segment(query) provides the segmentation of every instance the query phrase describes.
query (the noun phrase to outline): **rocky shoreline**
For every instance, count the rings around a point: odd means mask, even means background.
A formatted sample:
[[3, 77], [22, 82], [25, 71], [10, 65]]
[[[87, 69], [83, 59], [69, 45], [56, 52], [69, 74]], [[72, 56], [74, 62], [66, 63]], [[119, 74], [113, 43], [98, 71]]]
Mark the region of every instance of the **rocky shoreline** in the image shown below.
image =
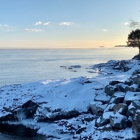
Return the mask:
[[95, 65], [90, 67], [91, 71], [92, 70], [100, 74], [96, 77], [90, 78], [82, 77], [70, 79], [64, 79], [53, 81], [54, 80], [33, 83], [17, 85], [6, 86], [0, 88], [0, 123], [16, 124], [20, 124], [19, 123], [32, 129], [36, 129], [38, 134], [45, 135], [47, 139], [62, 139], [66, 140], [71, 139], [76, 140], [80, 139], [99, 140], [111, 139], [116, 140], [132, 140], [140, 138], [140, 93], [140, 61], [135, 59], [118, 61], [112, 60], [105, 63]]

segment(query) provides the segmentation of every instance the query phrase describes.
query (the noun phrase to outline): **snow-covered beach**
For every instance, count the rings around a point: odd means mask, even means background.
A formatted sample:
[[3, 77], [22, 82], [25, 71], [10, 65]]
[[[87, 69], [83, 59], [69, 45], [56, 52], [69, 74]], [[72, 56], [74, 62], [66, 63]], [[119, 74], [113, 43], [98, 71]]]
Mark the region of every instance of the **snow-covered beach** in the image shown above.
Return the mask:
[[105, 139], [109, 139], [117, 140], [122, 139], [126, 140], [135, 139], [139, 136], [139, 127], [136, 122], [139, 122], [139, 112], [140, 104], [139, 99], [140, 93], [140, 80], [139, 82], [140, 72], [139, 68], [140, 64], [140, 60], [131, 59], [129, 60], [124, 60], [120, 61], [114, 60], [108, 61], [107, 63], [103, 63], [95, 65], [89, 67], [88, 70], [93, 72], [98, 73], [98, 75], [90, 78], [86, 77], [82, 77], [66, 79], [54, 80], [47, 80], [36, 82], [29, 83], [25, 84], [18, 84], [14, 85], [4, 86], [0, 88], [0, 121], [5, 123], [12, 124], [21, 124], [28, 127], [36, 129], [38, 134], [46, 135], [46, 139], [62, 139], [66, 140], [71, 139], [76, 140], [83, 139], [100, 140]]

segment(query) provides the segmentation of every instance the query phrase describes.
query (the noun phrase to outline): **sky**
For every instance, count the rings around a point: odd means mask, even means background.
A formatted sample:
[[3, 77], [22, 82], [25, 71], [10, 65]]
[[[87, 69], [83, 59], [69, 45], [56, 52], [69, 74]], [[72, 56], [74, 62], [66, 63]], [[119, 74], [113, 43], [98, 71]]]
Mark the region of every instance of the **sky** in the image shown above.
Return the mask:
[[108, 47], [118, 45], [126, 45], [127, 37], [131, 30], [129, 26], [129, 20], [140, 21], [140, 0], [78, 0], [0, 0], [0, 48], [81, 48], [85, 48], [102, 46], [106, 46]]

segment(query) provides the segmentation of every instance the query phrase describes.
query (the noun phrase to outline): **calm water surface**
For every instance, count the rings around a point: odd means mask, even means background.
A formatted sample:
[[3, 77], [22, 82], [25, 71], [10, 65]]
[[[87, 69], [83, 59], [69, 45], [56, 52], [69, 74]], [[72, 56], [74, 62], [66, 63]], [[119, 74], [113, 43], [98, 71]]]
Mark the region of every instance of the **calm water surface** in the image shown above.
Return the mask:
[[[106, 62], [111, 59], [118, 60], [126, 59], [130, 59], [139, 52], [137, 48], [129, 48], [113, 47], [111, 48], [104, 48], [82, 49], [47, 49], [41, 50], [43, 49], [33, 50], [22, 50], [18, 49], [8, 50], [0, 50], [0, 86], [8, 85], [13, 84], [24, 83], [36, 81], [40, 80], [53, 79], [69, 78], [83, 76], [88, 76], [90, 77], [95, 75], [92, 73], [87, 72], [87, 67], [91, 65], [99, 63]], [[73, 65], [79, 65], [82, 67], [78, 69], [77, 68], [77, 72], [72, 72], [72, 71], [61, 68], [60, 66], [70, 66]]]

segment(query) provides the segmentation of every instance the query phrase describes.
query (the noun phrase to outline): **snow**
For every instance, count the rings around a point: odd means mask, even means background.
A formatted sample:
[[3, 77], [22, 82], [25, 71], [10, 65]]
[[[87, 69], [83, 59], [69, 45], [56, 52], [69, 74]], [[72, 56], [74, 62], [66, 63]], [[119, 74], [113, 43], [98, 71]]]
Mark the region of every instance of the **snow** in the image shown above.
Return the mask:
[[[107, 101], [111, 98], [105, 95], [104, 88], [109, 82], [113, 80], [124, 81], [129, 78], [132, 73], [139, 68], [139, 61], [135, 60], [129, 60], [127, 64], [131, 69], [126, 72], [111, 69], [113, 65], [119, 61], [111, 60], [106, 64], [102, 64], [95, 66], [91, 66], [90, 69], [92, 69], [96, 72], [101, 72], [97, 76], [88, 78], [89, 77], [80, 77], [68, 79], [52, 80], [41, 81], [30, 83], [15, 85], [5, 86], [0, 88], [0, 117], [9, 114], [14, 110], [17, 110], [17, 115], [20, 121], [15, 123], [20, 123], [26, 126], [34, 129], [38, 129], [37, 133], [47, 136], [52, 136], [56, 139], [73, 139], [72, 135], [67, 131], [68, 125], [72, 124], [75, 129], [81, 129], [83, 130], [80, 135], [84, 136], [90, 136], [96, 140], [107, 138], [111, 138], [119, 140], [122, 140], [125, 135], [125, 139], [135, 137], [131, 130], [133, 129], [126, 129], [122, 131], [115, 132], [111, 131], [107, 132], [108, 131], [101, 132], [100, 130], [96, 130], [94, 124], [96, 120], [88, 121], [83, 120], [87, 117], [91, 118], [95, 116], [91, 114], [82, 114], [76, 118], [71, 118], [67, 120], [60, 120], [52, 123], [42, 122], [38, 122], [38, 116], [41, 115], [45, 117], [52, 118], [60, 113], [64, 113], [75, 110], [82, 113], [88, 111], [89, 103], [93, 103], [95, 96], [98, 101]], [[24, 111], [19, 108], [21, 106], [29, 100], [31, 100], [39, 105], [35, 115], [37, 116], [33, 119], [26, 119], [26, 115]], [[112, 112], [108, 111], [115, 105], [113, 104], [107, 107], [104, 111], [103, 118], [109, 118], [109, 116], [113, 116]], [[135, 99], [139, 96], [133, 96], [132, 92], [127, 92], [125, 96], [125, 100]], [[124, 93], [120, 92], [116, 92], [115, 96], [124, 96]], [[74, 132], [73, 128], [70, 133], [75, 133], [75, 135], [78, 138], [79, 135]], [[76, 65], [72, 68], [82, 68], [78, 65]], [[120, 114], [117, 118], [122, 118]], [[135, 83], [132, 87], [136, 88]], [[62, 122], [66, 125], [61, 125]], [[114, 67], [118, 69], [118, 66]], [[102, 105], [100, 102], [98, 105]], [[121, 121], [116, 119], [115, 121]], [[133, 107], [131, 105], [129, 108]], [[13, 121], [9, 123], [14, 123]], [[9, 109], [9, 111], [6, 110]]]

